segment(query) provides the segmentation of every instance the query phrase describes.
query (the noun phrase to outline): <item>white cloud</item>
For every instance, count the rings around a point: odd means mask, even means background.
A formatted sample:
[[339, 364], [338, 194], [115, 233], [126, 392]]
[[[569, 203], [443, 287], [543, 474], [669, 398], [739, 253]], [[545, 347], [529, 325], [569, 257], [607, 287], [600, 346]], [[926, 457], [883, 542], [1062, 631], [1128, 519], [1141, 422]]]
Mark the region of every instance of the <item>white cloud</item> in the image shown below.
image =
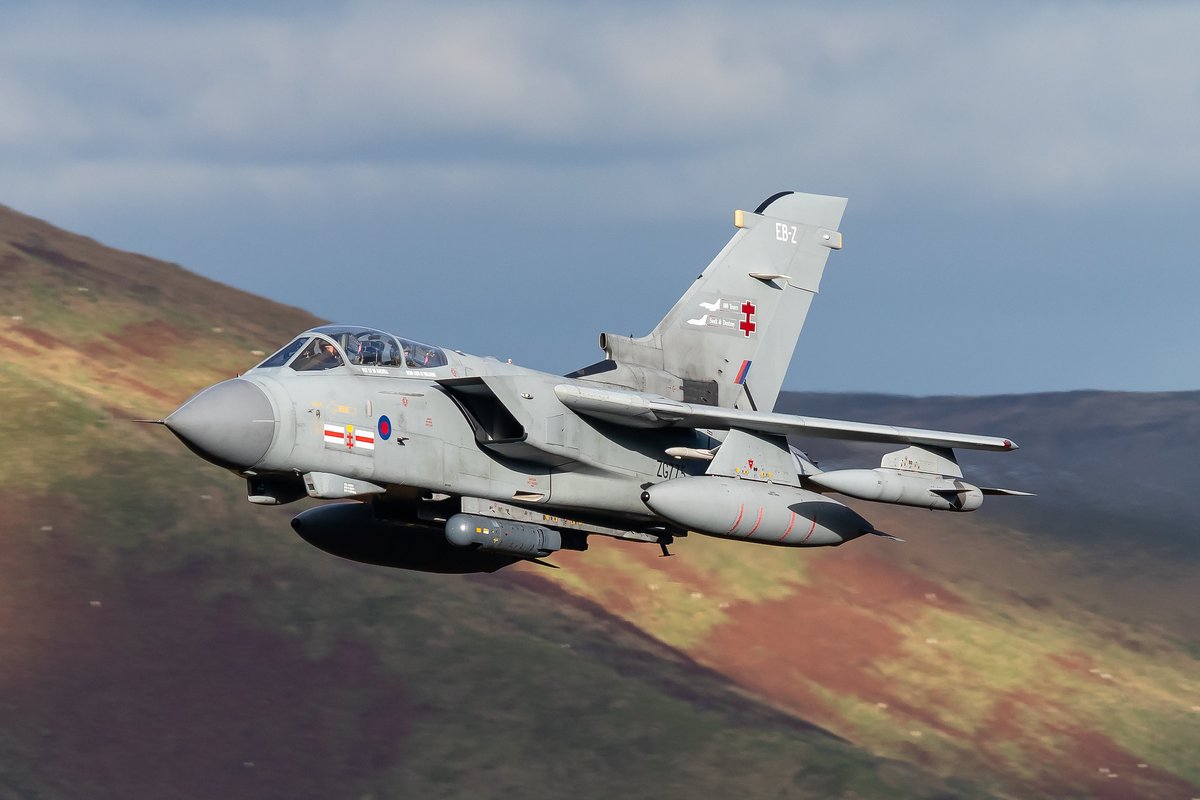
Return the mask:
[[596, 202], [626, 209], [689, 193], [723, 191], [767, 181], [869, 196], [942, 195], [950, 201], [994, 199], [1082, 205], [1193, 188], [1200, 177], [1200, 63], [1192, 54], [1200, 8], [1181, 4], [1005, 6], [971, 12], [934, 6], [829, 8], [630, 5], [572, 9], [537, 4], [427, 6], [361, 3], [292, 15], [190, 10], [186, 16], [85, 6], [28, 12], [0, 33], [0, 183], [46, 200], [52, 192], [70, 191], [79, 203], [110, 196], [114, 185], [154, 195], [221, 193], [232, 186], [283, 200], [336, 191], [375, 198], [424, 181], [421, 197], [440, 182], [489, 190], [501, 180], [553, 192], [564, 178], [595, 188]]

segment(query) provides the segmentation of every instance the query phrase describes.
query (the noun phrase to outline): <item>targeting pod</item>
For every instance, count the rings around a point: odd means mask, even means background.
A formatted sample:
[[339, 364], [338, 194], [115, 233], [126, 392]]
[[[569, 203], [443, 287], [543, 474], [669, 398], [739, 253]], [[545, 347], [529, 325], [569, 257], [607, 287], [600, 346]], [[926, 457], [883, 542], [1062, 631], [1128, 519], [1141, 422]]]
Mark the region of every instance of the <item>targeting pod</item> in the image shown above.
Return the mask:
[[482, 551], [533, 558], [540, 558], [562, 549], [562, 537], [558, 531], [538, 525], [471, 514], [460, 513], [453, 516], [446, 522], [446, 538], [453, 546], [465, 548], [474, 545]]

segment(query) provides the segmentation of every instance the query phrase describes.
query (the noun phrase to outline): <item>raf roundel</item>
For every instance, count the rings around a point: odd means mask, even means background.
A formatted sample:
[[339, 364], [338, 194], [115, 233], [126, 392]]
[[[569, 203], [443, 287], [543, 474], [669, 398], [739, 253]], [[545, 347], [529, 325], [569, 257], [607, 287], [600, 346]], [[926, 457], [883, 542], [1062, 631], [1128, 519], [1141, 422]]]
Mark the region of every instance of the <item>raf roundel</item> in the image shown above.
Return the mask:
[[378, 422], [377, 429], [380, 439], [386, 441], [390, 439], [391, 431], [391, 423], [389, 418], [385, 415], [380, 415]]

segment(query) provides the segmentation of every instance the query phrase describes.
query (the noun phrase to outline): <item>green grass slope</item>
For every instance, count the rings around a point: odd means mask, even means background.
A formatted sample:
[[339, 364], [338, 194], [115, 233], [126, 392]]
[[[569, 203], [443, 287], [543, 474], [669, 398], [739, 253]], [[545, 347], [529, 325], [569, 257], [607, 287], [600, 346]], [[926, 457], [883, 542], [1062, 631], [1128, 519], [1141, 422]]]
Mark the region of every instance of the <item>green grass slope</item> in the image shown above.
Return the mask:
[[[129, 418], [161, 416], [199, 388], [244, 369], [313, 320], [306, 314], [206, 281], [177, 267], [112, 250], [0, 207], [0, 438], [0, 798], [659, 797], [985, 797], [966, 772], [935, 774], [900, 752], [893, 758], [821, 731], [789, 706], [687, 651], [712, 630], [694, 625], [685, 637], [643, 620], [620, 604], [592, 604], [580, 587], [549, 584], [546, 569], [531, 567], [481, 578], [433, 576], [369, 567], [335, 559], [304, 544], [286, 526], [292, 510], [250, 507], [236, 478], [195, 459], [162, 428], [133, 425]], [[756, 589], [754, 573], [730, 571], [727, 579], [745, 603], [771, 602], [779, 592]], [[644, 553], [627, 563], [645, 569]], [[663, 615], [687, 614], [687, 603]]]

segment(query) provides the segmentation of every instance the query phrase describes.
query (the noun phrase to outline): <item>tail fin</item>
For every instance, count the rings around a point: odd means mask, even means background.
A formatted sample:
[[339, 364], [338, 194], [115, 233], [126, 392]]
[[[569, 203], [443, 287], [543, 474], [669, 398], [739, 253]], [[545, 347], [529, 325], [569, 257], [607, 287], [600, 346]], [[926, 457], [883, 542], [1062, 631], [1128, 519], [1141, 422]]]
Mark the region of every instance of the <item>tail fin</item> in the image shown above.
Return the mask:
[[812, 300], [818, 289], [830, 249], [841, 248], [841, 234], [837, 231], [847, 200], [843, 198], [782, 191], [766, 200], [753, 212], [735, 212], [736, 234], [648, 336], [635, 339], [603, 333], [600, 343], [611, 360], [624, 365], [660, 370], [681, 380], [685, 401], [752, 410], [772, 410]]

